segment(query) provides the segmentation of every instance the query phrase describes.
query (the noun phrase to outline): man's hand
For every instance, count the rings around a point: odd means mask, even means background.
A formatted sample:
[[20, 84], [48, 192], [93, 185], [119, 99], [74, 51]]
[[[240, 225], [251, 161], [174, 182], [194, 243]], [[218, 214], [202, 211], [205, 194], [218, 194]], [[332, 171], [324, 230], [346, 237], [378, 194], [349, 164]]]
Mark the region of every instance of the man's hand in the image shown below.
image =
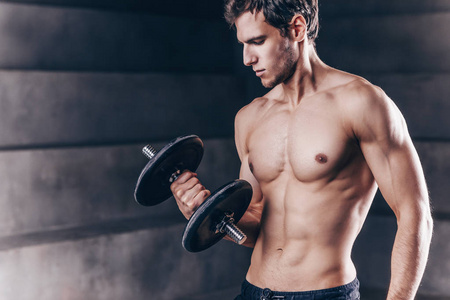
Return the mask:
[[212, 193], [202, 185], [197, 177], [197, 174], [189, 171], [184, 171], [172, 184], [170, 187], [179, 208], [187, 220], [197, 209]]

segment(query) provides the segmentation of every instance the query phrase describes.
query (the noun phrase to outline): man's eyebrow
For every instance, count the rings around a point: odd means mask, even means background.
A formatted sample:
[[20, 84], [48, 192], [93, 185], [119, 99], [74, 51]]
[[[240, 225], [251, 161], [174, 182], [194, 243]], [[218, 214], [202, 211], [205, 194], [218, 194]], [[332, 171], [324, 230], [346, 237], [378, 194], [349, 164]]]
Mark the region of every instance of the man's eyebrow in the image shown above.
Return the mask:
[[246, 40], [247, 41], [242, 42], [238, 40], [239, 45], [240, 44], [245, 44], [243, 43], [250, 44], [258, 40], [265, 39], [266, 37], [266, 35], [261, 35], [259, 36], [253, 37]]

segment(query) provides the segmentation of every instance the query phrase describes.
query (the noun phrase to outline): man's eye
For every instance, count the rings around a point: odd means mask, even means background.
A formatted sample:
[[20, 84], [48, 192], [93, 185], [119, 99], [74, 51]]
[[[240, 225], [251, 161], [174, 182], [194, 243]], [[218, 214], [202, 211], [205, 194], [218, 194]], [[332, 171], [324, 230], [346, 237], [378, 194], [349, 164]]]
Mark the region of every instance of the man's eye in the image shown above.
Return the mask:
[[260, 40], [262, 41], [254, 41], [254, 44], [257, 45], [262, 45], [264, 42], [264, 40]]

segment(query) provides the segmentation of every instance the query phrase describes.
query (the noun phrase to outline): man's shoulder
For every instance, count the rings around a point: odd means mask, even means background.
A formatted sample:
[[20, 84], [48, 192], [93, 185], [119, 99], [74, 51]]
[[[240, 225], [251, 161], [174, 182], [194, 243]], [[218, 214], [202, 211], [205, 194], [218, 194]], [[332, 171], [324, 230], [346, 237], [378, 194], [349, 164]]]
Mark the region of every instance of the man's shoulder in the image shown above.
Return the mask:
[[357, 95], [362, 96], [371, 96], [371, 94], [380, 88], [371, 83], [366, 79], [360, 76], [348, 73], [343, 71], [335, 70], [332, 74], [328, 76], [329, 84], [330, 85], [326, 86], [327, 92], [331, 92], [335, 94], [348, 94], [348, 96], [353, 96]]
[[386, 94], [381, 88], [371, 83], [362, 77], [354, 76], [352, 80], [337, 89], [335, 96], [340, 107], [339, 112], [341, 116], [345, 119], [345, 123], [351, 125], [352, 131], [359, 137], [372, 134], [374, 130], [382, 131], [386, 128], [386, 132], [395, 125], [401, 125], [404, 120], [402, 114], [395, 104]]
[[236, 134], [242, 138], [245, 138], [249, 132], [251, 132], [254, 127], [256, 122], [268, 111], [273, 104], [267, 94], [263, 96], [256, 98], [251, 102], [240, 109], [236, 115], [235, 120], [235, 128]]
[[268, 101], [268, 99], [264, 97], [260, 97], [255, 99], [250, 103], [241, 108], [236, 115], [235, 120], [235, 140], [238, 153], [243, 153], [247, 151], [245, 147], [246, 142], [245, 142], [249, 132], [250, 132], [254, 125], [255, 120], [262, 115], [262, 111], [266, 105]]
[[269, 99], [266, 95], [261, 97], [256, 98], [251, 102], [240, 109], [237, 114], [236, 117], [237, 120], [242, 119], [251, 119], [256, 116], [261, 114], [261, 111], [268, 108], [269, 103]]
[[384, 124], [387, 125], [402, 119], [402, 115], [395, 104], [386, 94], [382, 89], [362, 77], [346, 73], [344, 75], [335, 77], [335, 86], [326, 91], [330, 95], [333, 100], [335, 111], [343, 121], [343, 124], [347, 124], [350, 131], [360, 135]]
[[353, 111], [356, 110], [364, 110], [372, 108], [375, 106], [385, 106], [390, 100], [381, 88], [373, 84], [364, 78], [359, 76], [347, 73], [338, 74], [335, 86], [332, 86], [329, 91], [344, 107]]

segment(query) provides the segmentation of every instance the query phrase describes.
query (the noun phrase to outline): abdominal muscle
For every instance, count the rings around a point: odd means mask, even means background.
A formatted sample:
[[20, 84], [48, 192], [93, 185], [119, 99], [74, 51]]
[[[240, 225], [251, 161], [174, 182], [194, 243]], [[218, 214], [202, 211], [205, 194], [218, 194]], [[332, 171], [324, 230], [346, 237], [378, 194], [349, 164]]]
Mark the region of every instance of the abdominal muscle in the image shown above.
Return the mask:
[[317, 182], [310, 184], [300, 182], [285, 174], [271, 183], [260, 185], [264, 195], [264, 206], [262, 214], [260, 233], [255, 245], [247, 278], [250, 283], [262, 288], [269, 288], [275, 291], [306, 291], [330, 288], [350, 283], [356, 276], [356, 271], [351, 259], [351, 249], [354, 241], [361, 228], [369, 207], [376, 187], [369, 188], [370, 192], [363, 197], [355, 197], [356, 190], [349, 190], [343, 191], [339, 189], [340, 184], [320, 186]]

